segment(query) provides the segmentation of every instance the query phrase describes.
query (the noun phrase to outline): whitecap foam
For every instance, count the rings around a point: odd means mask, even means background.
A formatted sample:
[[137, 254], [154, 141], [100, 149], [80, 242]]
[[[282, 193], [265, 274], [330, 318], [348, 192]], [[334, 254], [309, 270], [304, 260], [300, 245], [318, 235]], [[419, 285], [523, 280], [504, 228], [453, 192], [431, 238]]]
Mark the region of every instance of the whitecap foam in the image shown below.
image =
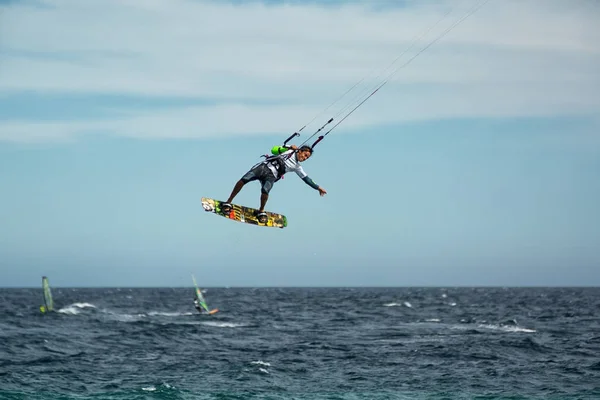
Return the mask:
[[143, 318], [147, 317], [147, 315], [145, 314], [123, 314], [104, 309], [104, 310], [101, 311], [109, 315], [111, 319], [121, 322], [133, 322], [138, 321]]
[[57, 312], [64, 314], [72, 315], [76, 315], [79, 314], [81, 309], [88, 308], [95, 308], [97, 307], [92, 304], [88, 303], [75, 303], [57, 310]]
[[193, 313], [191, 312], [166, 312], [152, 311], [147, 313], [150, 316], [164, 316], [171, 317], [186, 316], [193, 315]]
[[519, 333], [536, 333], [537, 331], [533, 329], [523, 328], [515, 326], [505, 326], [501, 325], [485, 324], [481, 324], [477, 327], [493, 330], [498, 330], [506, 332]]
[[80, 308], [96, 308], [96, 306], [90, 303], [75, 303], [70, 306], [72, 306]]
[[266, 369], [262, 368], [259, 368], [259, 372], [260, 371], [264, 373], [269, 374], [269, 373]]
[[384, 304], [385, 307], [389, 307], [400, 306], [400, 304], [396, 303], [387, 303], [389, 304]]
[[57, 311], [59, 313], [71, 315], [76, 315], [80, 313], [80, 310], [74, 307], [70, 306], [68, 307], [62, 308]]
[[271, 367], [271, 364], [267, 362], [265, 362], [261, 360], [257, 361], [252, 361], [251, 364], [261, 365], [269, 367], [270, 365]]
[[245, 326], [244, 324], [240, 324], [225, 322], [224, 322], [205, 321], [200, 323], [203, 325], [211, 326], [215, 327], [232, 328], [241, 327]]
[[147, 391], [155, 391], [157, 390], [156, 387], [152, 386], [150, 387], [142, 388], [142, 390]]

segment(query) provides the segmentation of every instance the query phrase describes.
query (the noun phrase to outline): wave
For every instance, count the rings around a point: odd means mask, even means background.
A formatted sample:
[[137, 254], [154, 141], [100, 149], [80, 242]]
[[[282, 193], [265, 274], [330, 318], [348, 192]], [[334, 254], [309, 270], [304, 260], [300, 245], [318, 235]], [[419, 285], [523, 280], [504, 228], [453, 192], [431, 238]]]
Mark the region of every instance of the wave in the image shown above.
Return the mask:
[[194, 312], [179, 312], [157, 311], [153, 311], [137, 313], [120, 313], [104, 308], [99, 310], [94, 304], [88, 303], [75, 303], [57, 310], [59, 313], [71, 315], [76, 315], [81, 314], [84, 309], [88, 308], [92, 308], [101, 313], [111, 316], [120, 321], [127, 322], [135, 321], [149, 317], [177, 317], [194, 315]]
[[402, 303], [402, 304], [394, 302], [391, 303], [383, 304], [383, 306], [388, 307], [393, 307], [400, 306], [404, 305], [405, 307], [412, 308], [412, 304], [406, 301]]
[[259, 360], [257, 361], [252, 361], [251, 364], [260, 365], [270, 367], [271, 365], [270, 363], [262, 361], [263, 360]]
[[241, 324], [226, 322], [206, 321], [205, 321], [204, 321], [199, 324], [203, 325], [216, 327], [229, 328], [243, 327], [247, 325], [243, 324]]
[[165, 312], [155, 311], [151, 311], [146, 314], [149, 316], [163, 316], [170, 317], [187, 316], [194, 315], [194, 313], [190, 312]]
[[89, 308], [96, 308], [96, 306], [92, 304], [88, 303], [74, 303], [70, 305], [57, 310], [58, 313], [60, 313], [72, 315], [76, 315], [80, 313], [82, 309]]
[[537, 331], [533, 329], [524, 328], [516, 326], [511, 325], [511, 326], [502, 325], [486, 324], [481, 324], [477, 327], [493, 330], [498, 330], [506, 332], [523, 333], [536, 333]]

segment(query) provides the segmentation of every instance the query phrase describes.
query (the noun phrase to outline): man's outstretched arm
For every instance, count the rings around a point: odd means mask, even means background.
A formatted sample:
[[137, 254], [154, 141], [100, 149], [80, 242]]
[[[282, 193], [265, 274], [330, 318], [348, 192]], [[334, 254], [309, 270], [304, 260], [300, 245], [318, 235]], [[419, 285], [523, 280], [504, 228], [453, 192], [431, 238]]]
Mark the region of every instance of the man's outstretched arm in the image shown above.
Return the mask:
[[326, 194], [327, 192], [313, 181], [309, 176], [306, 176], [301, 179], [305, 182], [305, 183], [314, 189], [319, 191], [320, 195], [322, 196]]

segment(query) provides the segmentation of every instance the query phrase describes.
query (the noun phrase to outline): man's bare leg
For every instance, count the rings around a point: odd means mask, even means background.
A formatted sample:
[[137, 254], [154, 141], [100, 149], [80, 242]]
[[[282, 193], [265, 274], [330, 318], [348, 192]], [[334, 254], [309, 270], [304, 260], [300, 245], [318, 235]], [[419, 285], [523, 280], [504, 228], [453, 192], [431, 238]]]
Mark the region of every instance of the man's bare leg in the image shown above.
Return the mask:
[[264, 212], [264, 209], [266, 205], [269, 195], [266, 193], [261, 193], [260, 203], [260, 207], [259, 212]]
[[246, 184], [241, 180], [239, 180], [234, 187], [229, 198], [228, 197], [227, 203], [231, 203], [243, 187]]

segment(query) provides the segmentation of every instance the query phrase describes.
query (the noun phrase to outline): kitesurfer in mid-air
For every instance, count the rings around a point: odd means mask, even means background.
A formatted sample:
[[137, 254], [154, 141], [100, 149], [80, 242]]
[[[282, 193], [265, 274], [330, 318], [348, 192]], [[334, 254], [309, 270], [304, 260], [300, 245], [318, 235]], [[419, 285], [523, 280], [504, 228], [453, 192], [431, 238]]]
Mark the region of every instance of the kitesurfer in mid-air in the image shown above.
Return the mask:
[[295, 172], [308, 185], [319, 192], [322, 197], [327, 193], [325, 189], [316, 184], [306, 173], [300, 164], [308, 159], [313, 154], [313, 149], [309, 146], [304, 145], [299, 148], [294, 144], [289, 147], [285, 146], [274, 146], [270, 152], [274, 155], [266, 158], [266, 160], [253, 166], [235, 185], [230, 196], [226, 202], [221, 204], [221, 210], [225, 213], [229, 213], [232, 207], [233, 200], [245, 184], [251, 181], [258, 180], [261, 184], [261, 188], [260, 207], [256, 216], [260, 223], [265, 223], [267, 220], [267, 215], [264, 211], [270, 192], [274, 183], [281, 179], [286, 172]]

